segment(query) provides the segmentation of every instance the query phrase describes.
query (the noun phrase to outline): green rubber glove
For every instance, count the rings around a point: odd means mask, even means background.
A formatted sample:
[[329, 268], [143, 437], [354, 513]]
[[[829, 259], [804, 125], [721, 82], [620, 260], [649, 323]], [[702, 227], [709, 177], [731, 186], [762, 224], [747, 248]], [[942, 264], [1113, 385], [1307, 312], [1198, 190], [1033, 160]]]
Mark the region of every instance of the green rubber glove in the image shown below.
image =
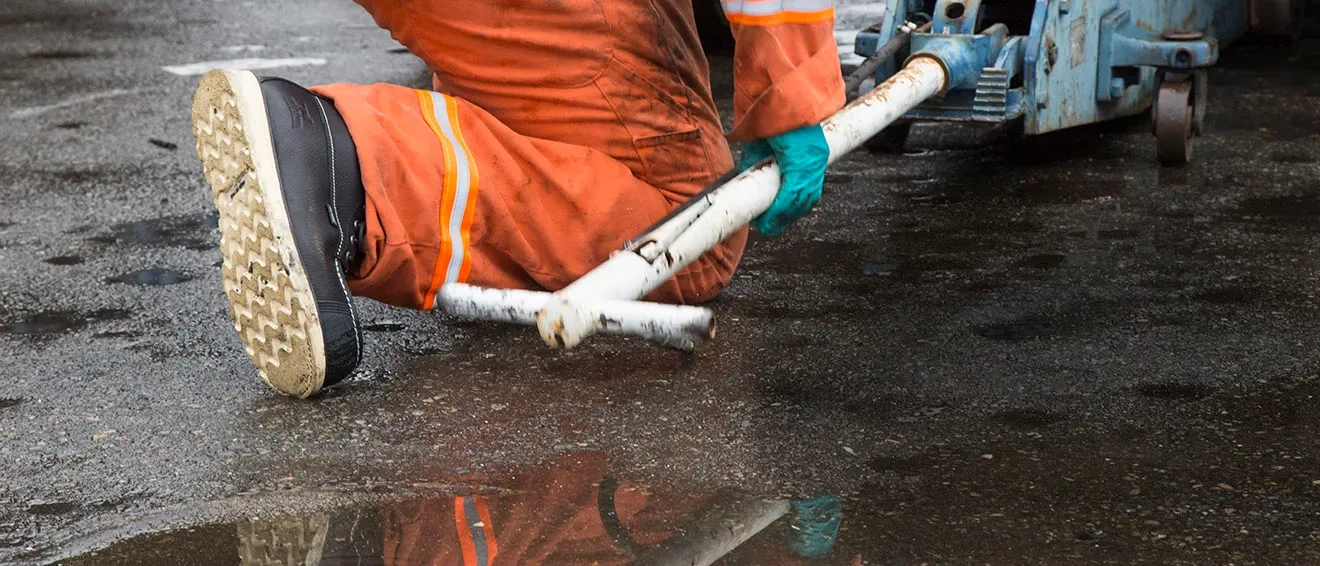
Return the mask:
[[813, 125], [796, 129], [761, 140], [753, 140], [743, 144], [739, 170], [746, 170], [767, 157], [774, 156], [780, 168], [781, 186], [771, 206], [760, 216], [753, 220], [752, 225], [757, 231], [768, 236], [780, 234], [795, 221], [805, 215], [821, 198], [823, 185], [830, 151], [821, 126]]
[[837, 540], [843, 516], [841, 497], [829, 495], [805, 500], [796, 500], [791, 503], [792, 511], [789, 534], [786, 544], [791, 551], [800, 557], [807, 558], [821, 558], [830, 554], [833, 550]]

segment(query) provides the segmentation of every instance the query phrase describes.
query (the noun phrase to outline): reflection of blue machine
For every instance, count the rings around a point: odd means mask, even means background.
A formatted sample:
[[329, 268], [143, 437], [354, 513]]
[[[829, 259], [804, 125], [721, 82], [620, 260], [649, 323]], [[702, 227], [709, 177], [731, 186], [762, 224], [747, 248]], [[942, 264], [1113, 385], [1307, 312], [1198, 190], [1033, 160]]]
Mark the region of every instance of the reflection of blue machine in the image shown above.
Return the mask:
[[[905, 115], [909, 119], [990, 122], [1018, 121], [1029, 135], [1153, 111], [1159, 158], [1164, 163], [1185, 163], [1190, 159], [1192, 138], [1201, 132], [1206, 90], [1205, 68], [1217, 63], [1219, 50], [1253, 30], [1282, 36], [1300, 19], [1302, 0], [886, 0], [883, 21], [857, 35], [857, 54], [869, 57], [881, 53], [874, 79], [881, 82], [898, 70], [905, 58], [927, 55], [936, 58], [950, 75], [944, 92]], [[930, 18], [929, 30], [911, 33], [907, 53], [888, 54], [906, 32], [904, 23]], [[911, 123], [892, 126], [882, 137], [890, 143], [901, 143]]]

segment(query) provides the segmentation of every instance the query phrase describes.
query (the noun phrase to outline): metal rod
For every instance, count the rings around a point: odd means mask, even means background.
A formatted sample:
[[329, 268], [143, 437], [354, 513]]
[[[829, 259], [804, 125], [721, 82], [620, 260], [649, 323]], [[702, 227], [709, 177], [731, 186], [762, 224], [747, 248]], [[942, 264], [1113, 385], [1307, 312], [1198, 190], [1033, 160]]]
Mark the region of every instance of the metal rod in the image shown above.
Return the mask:
[[706, 566], [731, 553], [738, 547], [787, 514], [792, 509], [788, 500], [753, 500], [743, 502], [725, 509], [699, 524], [688, 527], [685, 535], [665, 541], [652, 551], [634, 561], [632, 566]]
[[[553, 347], [572, 348], [597, 330], [581, 304], [604, 300], [634, 300], [645, 296], [767, 209], [778, 191], [780, 180], [777, 164], [771, 159], [767, 159], [702, 197], [708, 201], [700, 215], [694, 219], [681, 215], [675, 218], [689, 225], [673, 238], [664, 252], [643, 256], [634, 251], [622, 251], [554, 295], [537, 315], [537, 326], [544, 340]], [[846, 106], [822, 124], [830, 150], [831, 163], [860, 146], [914, 107], [943, 90], [949, 82], [944, 66], [932, 57], [918, 56], [888, 80]]]
[[850, 98], [867, 78], [873, 76], [879, 68], [909, 42], [912, 33], [927, 33], [932, 25], [933, 21], [928, 21], [918, 27], [915, 23], [910, 21], [904, 23], [899, 29], [896, 34], [870, 57], [869, 57], [845, 79], [845, 92]]
[[[712, 338], [714, 334], [714, 314], [705, 308], [633, 301], [604, 301], [588, 301], [576, 305], [580, 310], [574, 314], [583, 318], [577, 323], [592, 327], [597, 332], [638, 336], [666, 346], [689, 351], [696, 343]], [[551, 293], [525, 290], [493, 289], [455, 283], [442, 286], [437, 296], [437, 304], [441, 310], [460, 317], [483, 320], [531, 325], [536, 324], [537, 314], [551, 298]]]

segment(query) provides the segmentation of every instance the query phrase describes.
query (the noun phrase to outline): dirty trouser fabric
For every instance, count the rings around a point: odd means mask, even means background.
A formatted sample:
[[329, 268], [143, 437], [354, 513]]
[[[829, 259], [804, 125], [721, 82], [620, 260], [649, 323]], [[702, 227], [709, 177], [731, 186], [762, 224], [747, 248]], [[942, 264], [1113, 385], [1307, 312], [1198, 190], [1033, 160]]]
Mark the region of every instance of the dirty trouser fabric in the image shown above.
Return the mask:
[[[384, 28], [435, 71], [433, 92], [386, 85], [331, 85], [313, 89], [334, 100], [355, 139], [368, 199], [368, 222], [363, 261], [350, 284], [354, 293], [394, 305], [430, 309], [441, 284], [464, 281], [485, 286], [558, 290], [603, 261], [627, 238], [635, 236], [733, 165], [710, 92], [708, 67], [697, 38], [690, 0], [599, 2], [595, 0], [512, 0], [496, 3], [449, 0], [358, 0]], [[823, 118], [842, 101], [842, 84], [830, 29], [833, 13], [828, 0], [767, 0], [758, 7], [788, 10], [777, 16], [734, 19], [739, 42], [735, 65], [736, 88], [735, 133], [771, 134]], [[658, 289], [649, 299], [696, 303], [712, 298], [729, 282], [746, 242], [744, 228]], [[793, 4], [821, 5], [804, 20]]]
[[[609, 254], [732, 166], [709, 89], [707, 66], [696, 38], [690, 8], [660, 13], [647, 4], [603, 7], [592, 0], [548, 2], [487, 2], [360, 0], [378, 22], [435, 71], [435, 93], [388, 85], [329, 85], [314, 90], [333, 99], [355, 138], [368, 199], [368, 222], [364, 261], [351, 284], [354, 293], [404, 307], [431, 308], [439, 285], [456, 281], [496, 287], [559, 289], [608, 258]], [[731, 278], [746, 240], [743, 230], [652, 294], [652, 299], [693, 303], [714, 297]]]

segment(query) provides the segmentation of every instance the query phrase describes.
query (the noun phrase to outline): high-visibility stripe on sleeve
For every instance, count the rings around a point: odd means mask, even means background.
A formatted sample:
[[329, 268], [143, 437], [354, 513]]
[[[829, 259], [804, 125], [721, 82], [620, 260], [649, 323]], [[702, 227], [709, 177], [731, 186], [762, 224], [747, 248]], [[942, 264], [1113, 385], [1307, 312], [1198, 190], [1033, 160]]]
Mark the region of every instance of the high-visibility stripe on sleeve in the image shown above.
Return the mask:
[[423, 301], [434, 308], [435, 296], [443, 284], [465, 281], [470, 271], [470, 238], [479, 180], [476, 163], [462, 135], [457, 112], [457, 101], [452, 97], [431, 91], [417, 91], [423, 118], [441, 143], [444, 165], [444, 185], [442, 189], [438, 219], [440, 238], [440, 249], [433, 270], [431, 284]]
[[489, 566], [493, 563], [498, 551], [494, 530], [484, 497], [455, 497], [455, 518], [460, 548], [463, 554], [465, 566]]
[[833, 0], [723, 0], [722, 4], [726, 17], [730, 23], [740, 25], [765, 26], [793, 23], [815, 23], [829, 21], [834, 18]]

